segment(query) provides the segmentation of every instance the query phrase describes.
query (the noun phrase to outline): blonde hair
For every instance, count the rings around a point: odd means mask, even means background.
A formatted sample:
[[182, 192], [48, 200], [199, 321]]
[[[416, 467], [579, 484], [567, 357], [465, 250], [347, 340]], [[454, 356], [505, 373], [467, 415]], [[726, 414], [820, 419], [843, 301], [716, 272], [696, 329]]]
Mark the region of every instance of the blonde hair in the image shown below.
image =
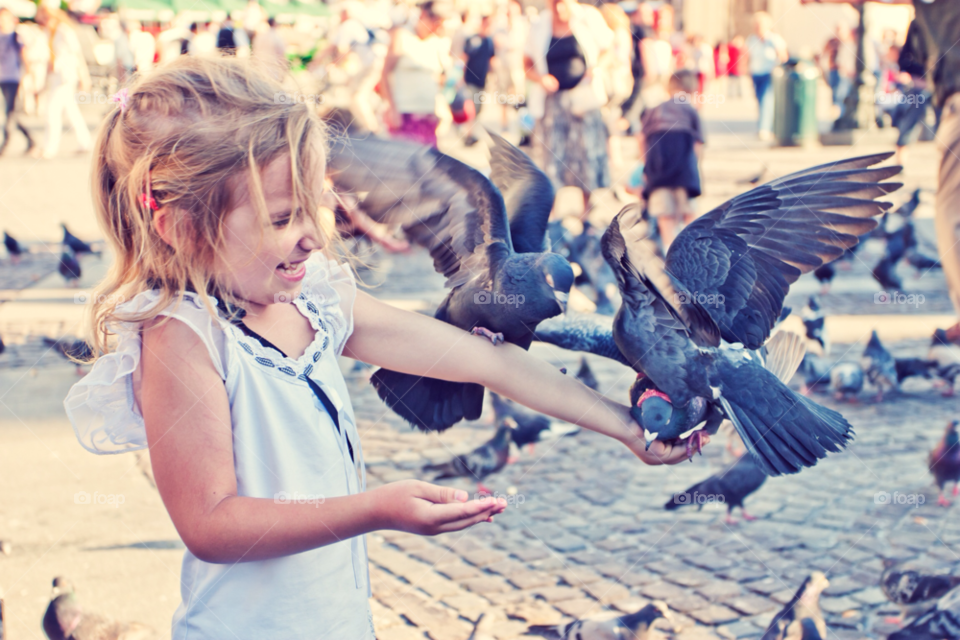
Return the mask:
[[[211, 314], [215, 313], [210, 295], [239, 304], [218, 282], [216, 265], [224, 244], [223, 223], [226, 214], [241, 203], [235, 202], [247, 176], [247, 194], [260, 216], [268, 217], [259, 173], [274, 160], [288, 155], [291, 169], [294, 216], [305, 216], [318, 227], [324, 247], [334, 240], [335, 231], [319, 222], [317, 195], [312, 187], [325, 170], [325, 128], [313, 105], [290, 98], [270, 70], [253, 61], [233, 58], [200, 59], [184, 56], [134, 81], [121, 105], [108, 114], [99, 129], [94, 150], [92, 176], [95, 211], [116, 258], [107, 276], [94, 293], [90, 312], [92, 321], [91, 344], [95, 355], [107, 352], [113, 321], [143, 322], [151, 319], [190, 290], [196, 292]], [[118, 314], [116, 306], [151, 288], [159, 292], [159, 302], [138, 315]], [[150, 197], [169, 214], [173, 246], [166, 243], [155, 230]]]

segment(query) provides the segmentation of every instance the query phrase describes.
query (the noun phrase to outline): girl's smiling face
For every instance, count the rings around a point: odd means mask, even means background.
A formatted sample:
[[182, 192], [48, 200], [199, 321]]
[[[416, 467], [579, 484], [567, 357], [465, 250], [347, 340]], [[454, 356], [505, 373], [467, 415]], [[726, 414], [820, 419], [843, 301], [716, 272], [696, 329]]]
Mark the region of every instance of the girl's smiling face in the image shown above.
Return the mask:
[[[265, 221], [258, 213], [245, 181], [237, 189], [237, 206], [226, 215], [223, 222], [224, 247], [218, 262], [219, 281], [236, 296], [255, 307], [281, 302], [289, 302], [299, 294], [300, 284], [306, 272], [305, 262], [313, 252], [322, 248], [321, 234], [311, 216], [296, 210], [292, 195], [292, 180], [289, 156], [284, 155], [270, 162], [262, 172], [261, 182], [269, 219]], [[322, 178], [312, 185], [318, 198], [322, 189]]]

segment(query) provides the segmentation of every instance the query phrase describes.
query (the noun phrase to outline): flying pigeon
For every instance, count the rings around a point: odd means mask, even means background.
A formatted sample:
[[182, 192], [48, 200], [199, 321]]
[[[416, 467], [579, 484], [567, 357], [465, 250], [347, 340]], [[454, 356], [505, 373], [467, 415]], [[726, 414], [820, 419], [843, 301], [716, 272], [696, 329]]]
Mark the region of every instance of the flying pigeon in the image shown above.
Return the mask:
[[[430, 147], [376, 137], [335, 139], [329, 160], [330, 175], [339, 192], [367, 192], [359, 207], [374, 221], [400, 225], [408, 239], [429, 249], [436, 270], [445, 276], [450, 293], [437, 309], [435, 317], [472, 333], [486, 336], [495, 344], [506, 341], [528, 348], [538, 323], [563, 312], [574, 278], [573, 269], [563, 256], [547, 251], [545, 236], [554, 192], [549, 179], [524, 154], [501, 138], [493, 134], [491, 181], [474, 169]], [[444, 430], [462, 419], [477, 420], [483, 410], [483, 387], [475, 384], [444, 381], [381, 369], [370, 378], [379, 395], [393, 411], [418, 428], [433, 431]]]
[[43, 616], [42, 625], [48, 640], [152, 640], [160, 637], [153, 630], [139, 623], [123, 623], [112, 621], [102, 616], [85, 611], [77, 600], [73, 584], [63, 577], [56, 577], [53, 581], [51, 600]]
[[848, 400], [852, 397], [855, 399], [862, 389], [864, 384], [865, 375], [862, 367], [858, 363], [850, 362], [838, 362], [830, 370], [830, 389], [833, 393], [836, 399], [841, 401]]
[[451, 460], [444, 463], [427, 465], [423, 467], [423, 472], [437, 472], [434, 481], [449, 478], [464, 477], [477, 481], [478, 493], [493, 494], [481, 483], [484, 478], [499, 471], [506, 465], [509, 456], [511, 433], [517, 424], [512, 418], [505, 418], [498, 428], [493, 438], [469, 453], [456, 456]]
[[877, 401], [881, 401], [886, 390], [895, 391], [899, 389], [899, 385], [895, 360], [882, 344], [879, 339], [877, 332], [874, 330], [861, 358], [861, 364], [868, 380], [877, 390]]
[[920, 616], [907, 627], [888, 636], [888, 640], [960, 640], [960, 587], [956, 587], [942, 597], [931, 611]]
[[575, 377], [589, 388], [595, 391], [599, 391], [599, 383], [589, 365], [586, 357], [582, 356], [580, 361], [580, 365]]
[[60, 259], [58, 267], [58, 271], [63, 278], [72, 286], [77, 286], [82, 273], [80, 264], [72, 250], [67, 247], [65, 247]]
[[825, 325], [825, 315], [818, 299], [814, 296], [810, 296], [807, 304], [801, 312], [801, 317], [805, 330], [806, 338], [811, 341], [819, 345], [820, 355], [829, 355], [830, 344]]
[[960, 491], [960, 435], [957, 430], [960, 422], [953, 420], [948, 425], [943, 438], [931, 452], [929, 458], [929, 467], [939, 490], [938, 505], [947, 506], [951, 504], [944, 494], [946, 485], [950, 482], [954, 483], [953, 495], [957, 496]]
[[99, 252], [95, 252], [90, 245], [79, 238], [69, 231], [66, 225], [62, 223], [61, 226], [64, 232], [63, 241], [62, 240], [64, 247], [68, 247], [75, 255], [79, 256], [85, 254], [95, 254], [99, 256]]
[[811, 626], [809, 622], [804, 626], [804, 620], [809, 620], [821, 638], [826, 638], [827, 628], [819, 603], [820, 594], [829, 586], [829, 582], [824, 574], [819, 571], [813, 571], [805, 580], [793, 597], [776, 615], [760, 640], [790, 640], [814, 636], [802, 635], [813, 631], [803, 631]]
[[952, 343], [948, 338], [946, 331], [942, 329], [936, 329], [932, 337], [930, 347], [927, 358], [937, 362], [938, 367], [937, 374], [946, 384], [945, 395], [952, 395], [955, 387], [955, 382], [960, 373], [960, 346]]
[[518, 448], [528, 447], [528, 453], [533, 453], [536, 443], [578, 433], [580, 429], [574, 425], [562, 423], [556, 423], [547, 416], [531, 411], [509, 399], [503, 398], [498, 394], [490, 392], [496, 423], [501, 425], [504, 420], [511, 419], [516, 425], [510, 434], [511, 439]]
[[721, 496], [727, 507], [726, 523], [733, 524], [737, 522], [732, 516], [734, 507], [739, 507], [745, 520], [751, 521], [756, 518], [747, 513], [743, 505], [743, 500], [760, 488], [768, 476], [757, 466], [752, 454], [746, 453], [741, 458], [721, 472], [712, 476], [680, 493], [673, 496], [663, 507], [667, 510], [674, 510], [684, 506], [695, 504], [702, 510], [703, 501], [697, 499], [696, 495], [711, 496], [717, 502], [716, 497]]
[[911, 377], [921, 377], [927, 379], [931, 379], [937, 373], [938, 365], [936, 361], [920, 359], [921, 358], [895, 358], [895, 365], [898, 384]]
[[635, 613], [604, 621], [577, 620], [557, 626], [531, 625], [527, 631], [527, 635], [537, 635], [554, 640], [647, 640], [655, 637], [650, 633], [657, 619], [664, 618], [669, 620], [673, 617], [666, 604], [660, 601], [654, 601]]
[[[872, 200], [900, 188], [898, 183], [877, 182], [900, 173], [901, 167], [867, 168], [890, 157], [888, 153], [822, 165], [781, 178], [736, 197], [693, 222], [680, 233], [661, 263], [647, 238], [638, 232], [639, 207], [627, 206], [611, 223], [601, 241], [604, 256], [616, 275], [623, 302], [612, 324], [614, 342], [629, 365], [651, 381], [642, 402], [657, 398], [658, 410], [649, 412], [671, 424], [697, 419], [705, 420], [705, 430], [724, 417], [731, 420], [760, 467], [769, 475], [793, 473], [842, 448], [852, 436], [852, 427], [838, 414], [794, 393], [765, 368], [755, 352], [763, 346], [778, 318], [791, 283], [804, 273], [839, 257], [877, 224], [873, 218], [891, 205]], [[641, 422], [646, 438], [664, 439], [665, 434]], [[593, 337], [576, 341], [607, 347], [606, 339]], [[665, 437], [677, 437], [674, 432], [699, 424], [677, 424]]]
[[804, 381], [800, 392], [808, 396], [811, 392], [819, 390], [829, 385], [831, 381], [831, 368], [828, 362], [822, 357], [812, 353], [806, 353], [799, 368], [799, 372], [803, 375]]
[[880, 586], [886, 598], [901, 609], [902, 615], [898, 618], [889, 618], [885, 621], [894, 624], [900, 624], [906, 619], [918, 616], [934, 607], [937, 601], [952, 589], [960, 585], [960, 577], [939, 573], [932, 573], [914, 565], [910, 562], [903, 563], [884, 559], [884, 570], [881, 577]]
[[24, 250], [20, 244], [15, 238], [5, 231], [4, 234], [4, 245], [10, 257], [13, 264], [18, 264], [24, 251]]

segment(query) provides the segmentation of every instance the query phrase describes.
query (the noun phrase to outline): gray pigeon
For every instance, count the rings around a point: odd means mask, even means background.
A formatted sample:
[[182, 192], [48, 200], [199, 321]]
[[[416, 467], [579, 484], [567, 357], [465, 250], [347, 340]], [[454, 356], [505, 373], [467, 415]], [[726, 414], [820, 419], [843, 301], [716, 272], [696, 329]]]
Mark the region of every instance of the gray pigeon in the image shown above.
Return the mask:
[[960, 425], [960, 421], [953, 420], [948, 423], [944, 436], [931, 452], [929, 456], [929, 467], [939, 491], [938, 504], [945, 507], [950, 506], [950, 502], [945, 495], [946, 487], [949, 482], [954, 482], [953, 495], [957, 496], [960, 491], [960, 434], [957, 429]]
[[839, 362], [830, 369], [830, 389], [837, 400], [850, 400], [851, 398], [855, 401], [857, 396], [863, 388], [865, 376], [863, 369], [858, 363], [850, 362]]
[[51, 600], [43, 617], [42, 625], [48, 640], [154, 640], [160, 637], [151, 628], [138, 623], [123, 623], [112, 621], [102, 616], [85, 611], [76, 598], [74, 587], [68, 580], [62, 577], [58, 577], [53, 580]]
[[580, 431], [579, 427], [565, 423], [556, 422], [549, 417], [530, 410], [507, 398], [503, 398], [498, 394], [490, 392], [496, 423], [503, 424], [506, 419], [512, 420], [515, 426], [510, 435], [513, 442], [519, 448], [527, 447], [529, 453], [533, 453], [536, 443], [570, 435], [574, 435]]
[[956, 587], [941, 598], [933, 609], [917, 618], [907, 627], [888, 636], [888, 640], [960, 640], [960, 587]]
[[861, 363], [867, 378], [877, 390], [877, 401], [881, 401], [885, 392], [899, 390], [899, 384], [895, 359], [880, 341], [876, 331], [874, 330], [861, 358]]
[[459, 455], [444, 463], [427, 465], [423, 467], [423, 472], [437, 472], [433, 480], [461, 477], [476, 480], [479, 493], [493, 493], [481, 483], [484, 478], [501, 470], [506, 464], [509, 456], [511, 437], [511, 433], [516, 426], [516, 422], [508, 417], [503, 422], [492, 439], [467, 454]]
[[[776, 615], [760, 640], [799, 640], [810, 637], [814, 638], [818, 636], [804, 635], [813, 633], [811, 627], [817, 631], [820, 638], [826, 638], [827, 631], [826, 624], [819, 603], [820, 594], [829, 586], [829, 582], [824, 574], [819, 571], [813, 571], [805, 580], [793, 597]], [[804, 624], [804, 620], [811, 621]]]
[[580, 361], [580, 365], [575, 377], [589, 388], [595, 391], [599, 391], [599, 383], [589, 365], [586, 357], [582, 356]]
[[69, 247], [65, 247], [62, 253], [58, 266], [58, 271], [62, 277], [66, 280], [69, 285], [76, 286], [82, 274], [82, 270], [79, 262], [75, 254]]
[[945, 329], [936, 329], [932, 337], [927, 359], [937, 362], [938, 367], [937, 374], [945, 384], [944, 395], [950, 395], [954, 393], [956, 380], [960, 375], [960, 346], [952, 343], [948, 338]]
[[701, 510], [705, 499], [727, 505], [726, 523], [733, 524], [737, 522], [732, 516], [734, 507], [739, 507], [745, 520], [757, 519], [748, 514], [743, 505], [743, 500], [761, 487], [768, 476], [757, 466], [752, 454], [746, 453], [741, 458], [721, 472], [712, 476], [680, 493], [674, 495], [665, 505], [665, 510], [674, 510], [684, 506], [696, 505]]
[[933, 573], [909, 562], [900, 562], [884, 560], [885, 569], [881, 577], [880, 587], [887, 598], [901, 609], [903, 615], [899, 618], [886, 620], [892, 623], [900, 623], [906, 619], [915, 617], [932, 609], [938, 600], [952, 589], [960, 585], [960, 577], [939, 573]]
[[807, 304], [801, 312], [801, 316], [805, 329], [806, 338], [812, 342], [819, 345], [820, 355], [829, 355], [830, 347], [829, 338], [826, 331], [825, 320], [825, 315], [818, 299], [814, 296], [810, 296]]
[[20, 260], [24, 250], [19, 241], [9, 234], [8, 232], [4, 231], [4, 245], [10, 257], [13, 264], [17, 264]]
[[[332, 180], [339, 192], [366, 193], [358, 206], [376, 222], [400, 225], [409, 240], [428, 249], [438, 272], [445, 276], [450, 293], [436, 311], [435, 318], [489, 339], [495, 344], [506, 341], [528, 349], [538, 323], [563, 312], [574, 280], [573, 270], [565, 258], [547, 250], [546, 231], [554, 193], [549, 179], [524, 154], [498, 136], [493, 136], [491, 182], [478, 171], [428, 146], [372, 137], [334, 139], [328, 163]], [[424, 430], [443, 430], [463, 419], [476, 420], [482, 412], [484, 390], [480, 385], [440, 380], [381, 369], [370, 380], [390, 408], [413, 425]]]
[[653, 637], [651, 630], [656, 620], [661, 618], [672, 619], [672, 615], [664, 602], [654, 601], [635, 613], [604, 621], [578, 620], [557, 626], [531, 625], [527, 631], [527, 635], [537, 635], [554, 640], [647, 640]]
[[[635, 205], [624, 209], [610, 224], [600, 245], [617, 278], [623, 302], [614, 320], [612, 332], [616, 346], [632, 368], [648, 377], [653, 386], [640, 401], [657, 398], [664, 410], [651, 411], [668, 425], [675, 424], [671, 410], [695, 420], [700, 411], [689, 408], [703, 402], [709, 406], [702, 414], [708, 425], [723, 417], [729, 418], [760, 467], [769, 475], [793, 473], [844, 447], [853, 430], [841, 415], [791, 391], [764, 367], [758, 354], [780, 316], [789, 287], [799, 276], [843, 255], [877, 224], [873, 218], [891, 205], [873, 200], [900, 188], [900, 183], [879, 182], [899, 173], [902, 167], [869, 168], [893, 155], [885, 153], [823, 165], [780, 178], [730, 200], [687, 226], [678, 236], [661, 262], [638, 224], [641, 214]], [[675, 438], [677, 429], [663, 431], [659, 425], [644, 424], [642, 407], [632, 406], [648, 440]]]

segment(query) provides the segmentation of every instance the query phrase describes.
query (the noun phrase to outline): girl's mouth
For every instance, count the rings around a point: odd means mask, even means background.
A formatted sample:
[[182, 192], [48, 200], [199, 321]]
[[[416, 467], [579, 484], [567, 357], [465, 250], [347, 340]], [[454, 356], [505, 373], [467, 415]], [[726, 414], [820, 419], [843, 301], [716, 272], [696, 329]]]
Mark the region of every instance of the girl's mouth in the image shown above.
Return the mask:
[[285, 262], [279, 265], [275, 270], [280, 277], [290, 281], [299, 281], [304, 277], [306, 269], [304, 262], [290, 263]]

